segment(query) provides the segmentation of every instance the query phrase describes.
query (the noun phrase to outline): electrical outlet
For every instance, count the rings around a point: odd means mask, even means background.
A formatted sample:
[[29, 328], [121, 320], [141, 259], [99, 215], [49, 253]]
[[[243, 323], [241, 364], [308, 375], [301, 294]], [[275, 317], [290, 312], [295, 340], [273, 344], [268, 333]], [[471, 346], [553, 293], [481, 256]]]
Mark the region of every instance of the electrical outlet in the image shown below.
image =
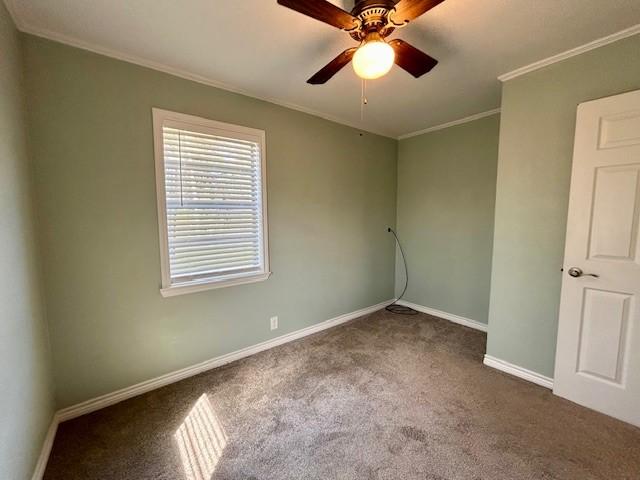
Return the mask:
[[278, 327], [278, 317], [276, 316], [270, 318], [270, 330], [276, 330]]

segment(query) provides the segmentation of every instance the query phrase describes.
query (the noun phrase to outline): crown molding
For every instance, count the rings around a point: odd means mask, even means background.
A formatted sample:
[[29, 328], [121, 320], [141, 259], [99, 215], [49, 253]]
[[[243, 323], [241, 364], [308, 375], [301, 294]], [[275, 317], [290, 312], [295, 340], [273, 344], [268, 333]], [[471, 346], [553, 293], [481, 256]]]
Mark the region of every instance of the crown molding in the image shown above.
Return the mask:
[[318, 111], [272, 97], [257, 95], [253, 93], [207, 77], [191, 73], [185, 70], [172, 67], [165, 64], [144, 59], [135, 55], [131, 55], [49, 30], [33, 26], [21, 21], [12, 0], [5, 0], [5, 4], [16, 26], [21, 32], [36, 36], [101, 55], [134, 64], [198, 83], [263, 101], [320, 118], [352, 128], [388, 138], [397, 139], [394, 135], [374, 129], [364, 128], [356, 123]]
[[21, 19], [18, 15], [13, 0], [4, 0], [5, 6], [14, 24], [18, 30], [23, 31], [24, 25]]
[[535, 62], [499, 76], [498, 80], [504, 82], [553, 64], [581, 54], [615, 42], [640, 33], [640, 23], [633, 26], [610, 35], [593, 41], [580, 46], [555, 55], [539, 61]]
[[501, 109], [497, 108], [491, 110], [479, 113], [466, 117], [448, 122], [410, 133], [402, 135], [397, 138], [398, 140], [402, 140], [443, 129], [463, 124], [470, 122], [500, 113]]

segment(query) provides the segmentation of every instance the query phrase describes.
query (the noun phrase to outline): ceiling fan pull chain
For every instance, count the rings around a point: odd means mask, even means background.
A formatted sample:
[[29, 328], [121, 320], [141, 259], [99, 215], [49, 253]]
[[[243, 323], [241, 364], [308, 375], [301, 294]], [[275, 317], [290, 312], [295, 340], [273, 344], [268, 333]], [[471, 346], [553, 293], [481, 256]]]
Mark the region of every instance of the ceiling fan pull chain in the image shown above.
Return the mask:
[[363, 79], [363, 104], [366, 105], [368, 104], [368, 100], [366, 94], [366, 79]]
[[364, 110], [365, 106], [369, 103], [366, 97], [366, 80], [362, 78], [361, 89], [361, 121], [364, 121]]

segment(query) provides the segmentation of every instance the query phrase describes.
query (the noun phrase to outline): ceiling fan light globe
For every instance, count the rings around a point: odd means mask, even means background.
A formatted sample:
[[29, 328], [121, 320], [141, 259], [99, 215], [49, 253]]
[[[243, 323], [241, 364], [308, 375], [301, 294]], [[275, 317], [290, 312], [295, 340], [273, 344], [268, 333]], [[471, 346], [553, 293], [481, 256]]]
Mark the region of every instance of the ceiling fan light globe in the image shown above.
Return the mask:
[[389, 72], [393, 65], [395, 60], [395, 53], [392, 47], [384, 41], [377, 40], [367, 42], [358, 49], [353, 56], [352, 63], [355, 73], [360, 77], [364, 79], [374, 79], [382, 77]]

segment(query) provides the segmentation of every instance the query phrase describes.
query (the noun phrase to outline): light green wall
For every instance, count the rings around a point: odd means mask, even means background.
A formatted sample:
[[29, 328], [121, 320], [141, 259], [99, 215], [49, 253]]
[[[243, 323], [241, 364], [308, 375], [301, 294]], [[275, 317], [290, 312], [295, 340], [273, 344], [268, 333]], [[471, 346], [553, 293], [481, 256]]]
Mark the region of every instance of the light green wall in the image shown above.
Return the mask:
[[[394, 246], [385, 226], [395, 224], [396, 171], [396, 140], [367, 134], [299, 112], [27, 35], [25, 41], [32, 152], [34, 157], [38, 207], [41, 215], [45, 286], [59, 407], [63, 407], [99, 395], [392, 298], [393, 294]], [[152, 132], [152, 106], [266, 130], [271, 279], [263, 282], [168, 298], [159, 295], [160, 273]], [[269, 332], [269, 317], [279, 315], [279, 330]]]
[[[483, 322], [489, 317], [488, 354], [547, 375], [552, 375], [575, 112], [577, 103], [640, 87], [640, 37], [629, 38], [510, 81], [504, 84], [502, 114], [398, 142], [356, 130], [278, 106], [26, 35], [24, 41], [30, 138], [46, 303], [59, 408], [391, 298], [394, 285], [394, 244], [384, 227], [396, 224], [396, 179], [398, 231], [407, 251], [411, 280], [406, 300]], [[266, 130], [271, 262], [273, 274], [269, 281], [164, 299], [159, 294], [160, 274], [151, 117], [152, 106]], [[15, 392], [23, 401], [17, 408], [31, 411], [23, 441], [2, 464], [27, 465], [52, 413], [46, 365], [46, 335], [34, 262], [24, 131], [20, 126], [19, 57], [17, 35], [3, 11], [2, 38], [2, 129], [0, 193], [3, 226], [0, 236], [4, 277], [2, 309], [2, 356], [1, 381], [23, 380]], [[2, 435], [8, 435], [22, 418], [14, 413], [2, 420]], [[280, 329], [270, 333], [267, 320], [274, 315], [280, 316]], [[4, 411], [12, 411], [12, 395], [2, 398]], [[496, 195], [497, 132], [501, 133]]]
[[640, 36], [634, 36], [506, 82], [503, 89], [497, 188], [493, 266], [488, 342], [488, 354], [547, 376], [553, 376], [564, 245], [576, 110], [578, 103], [640, 88]]
[[0, 476], [4, 479], [21, 480], [30, 478], [54, 411], [47, 333], [44, 318], [37, 265], [34, 218], [30, 196], [31, 188], [24, 116], [23, 76], [19, 36], [2, 2], [0, 2], [0, 393]]
[[[486, 323], [488, 315], [496, 176], [498, 150], [499, 114], [478, 120], [403, 140], [399, 143], [397, 221], [399, 235], [409, 263], [409, 286], [404, 299], [418, 304]], [[398, 258], [396, 282], [397, 294], [404, 284], [404, 273]]]

